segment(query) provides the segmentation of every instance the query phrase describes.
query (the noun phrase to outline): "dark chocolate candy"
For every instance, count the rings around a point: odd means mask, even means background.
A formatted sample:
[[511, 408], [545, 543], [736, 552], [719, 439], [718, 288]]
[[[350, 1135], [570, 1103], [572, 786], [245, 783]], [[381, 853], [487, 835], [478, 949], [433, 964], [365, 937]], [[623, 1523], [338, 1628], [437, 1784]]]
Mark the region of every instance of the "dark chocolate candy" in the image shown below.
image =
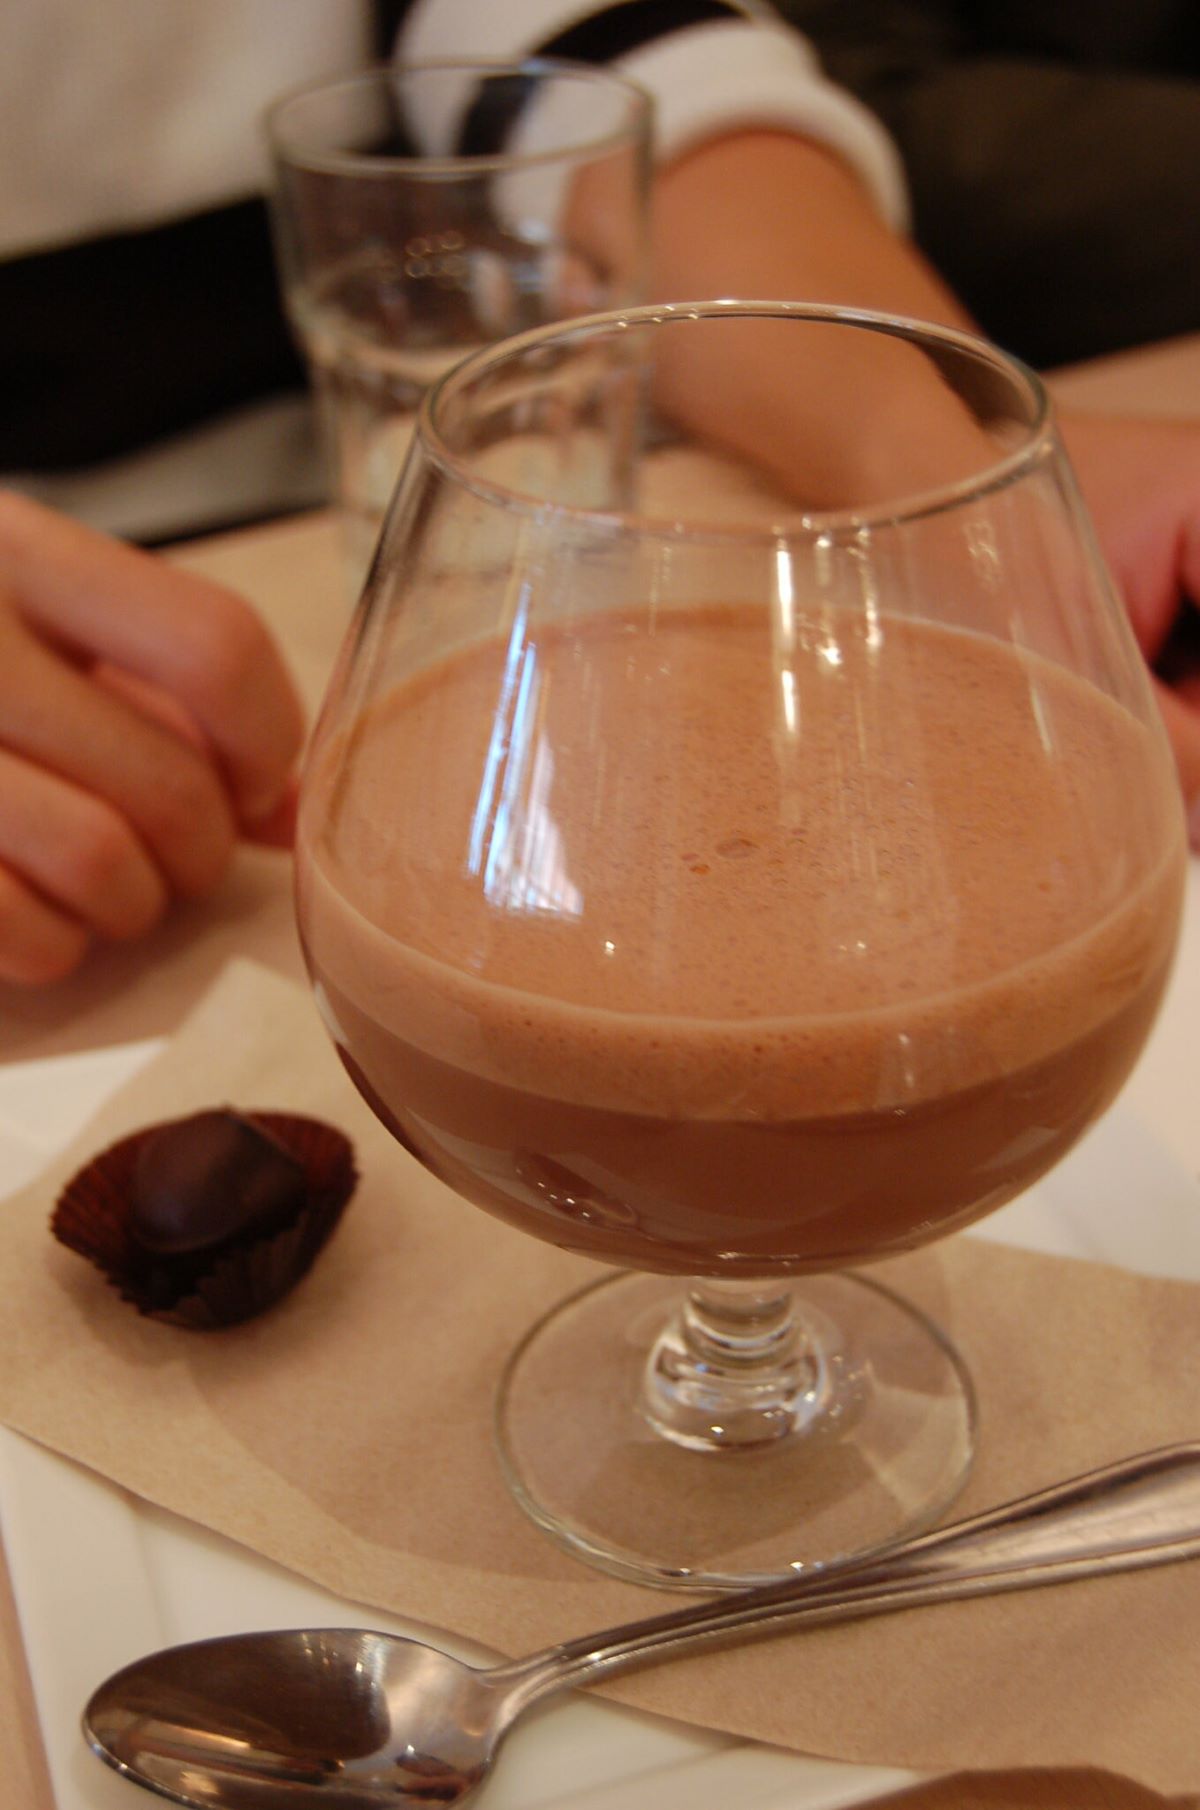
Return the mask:
[[133, 1179], [129, 1230], [145, 1249], [168, 1257], [210, 1251], [239, 1236], [263, 1236], [280, 1229], [303, 1208], [306, 1192], [306, 1169], [277, 1139], [248, 1119], [228, 1109], [214, 1109], [165, 1125], [147, 1138], [137, 1157]]

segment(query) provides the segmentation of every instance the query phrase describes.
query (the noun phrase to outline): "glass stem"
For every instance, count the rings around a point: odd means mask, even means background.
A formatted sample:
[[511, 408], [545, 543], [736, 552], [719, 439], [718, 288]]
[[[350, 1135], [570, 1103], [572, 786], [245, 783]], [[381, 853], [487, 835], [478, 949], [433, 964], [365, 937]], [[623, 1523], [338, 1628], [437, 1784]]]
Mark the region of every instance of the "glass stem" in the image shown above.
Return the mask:
[[826, 1380], [819, 1345], [796, 1312], [793, 1288], [759, 1280], [702, 1279], [693, 1283], [680, 1310], [652, 1348], [643, 1380], [642, 1413], [657, 1433], [675, 1443], [697, 1451], [762, 1446], [801, 1430], [820, 1413]]
[[775, 1367], [790, 1360], [801, 1340], [801, 1330], [795, 1315], [791, 1290], [757, 1280], [703, 1279], [691, 1284], [681, 1313], [684, 1336], [696, 1359], [721, 1367]]

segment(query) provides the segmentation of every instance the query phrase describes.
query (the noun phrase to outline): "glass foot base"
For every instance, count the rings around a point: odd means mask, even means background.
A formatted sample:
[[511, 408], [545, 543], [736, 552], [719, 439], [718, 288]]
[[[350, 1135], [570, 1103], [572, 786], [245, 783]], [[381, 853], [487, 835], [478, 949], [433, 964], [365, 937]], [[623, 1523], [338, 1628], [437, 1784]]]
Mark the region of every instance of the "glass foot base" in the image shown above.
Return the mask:
[[[497, 1440], [508, 1483], [525, 1511], [563, 1547], [607, 1572], [639, 1582], [700, 1591], [743, 1588], [876, 1550], [934, 1524], [966, 1480], [974, 1445], [974, 1396], [956, 1349], [920, 1311], [879, 1283], [855, 1274], [818, 1275], [788, 1284], [804, 1335], [787, 1393], [765, 1417], [750, 1403], [760, 1434], [716, 1419], [701, 1380], [689, 1378], [680, 1409], [677, 1321], [687, 1287], [677, 1278], [630, 1274], [606, 1278], [562, 1302], [534, 1327], [514, 1353], [502, 1378], [496, 1413]], [[671, 1396], [665, 1421], [659, 1414], [664, 1376]]]

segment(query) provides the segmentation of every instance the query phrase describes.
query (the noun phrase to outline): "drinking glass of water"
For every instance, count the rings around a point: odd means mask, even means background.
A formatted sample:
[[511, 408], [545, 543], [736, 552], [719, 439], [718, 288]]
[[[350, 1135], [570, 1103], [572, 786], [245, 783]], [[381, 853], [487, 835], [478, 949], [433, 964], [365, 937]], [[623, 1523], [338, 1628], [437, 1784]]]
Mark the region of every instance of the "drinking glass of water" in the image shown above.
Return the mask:
[[440, 63], [381, 66], [292, 93], [274, 104], [266, 121], [274, 169], [273, 220], [285, 305], [315, 386], [354, 589], [364, 573], [411, 433], [419, 400], [429, 383], [473, 348], [558, 318], [637, 301], [644, 285], [652, 105], [644, 91], [614, 73], [561, 61], [537, 60], [515, 65]]

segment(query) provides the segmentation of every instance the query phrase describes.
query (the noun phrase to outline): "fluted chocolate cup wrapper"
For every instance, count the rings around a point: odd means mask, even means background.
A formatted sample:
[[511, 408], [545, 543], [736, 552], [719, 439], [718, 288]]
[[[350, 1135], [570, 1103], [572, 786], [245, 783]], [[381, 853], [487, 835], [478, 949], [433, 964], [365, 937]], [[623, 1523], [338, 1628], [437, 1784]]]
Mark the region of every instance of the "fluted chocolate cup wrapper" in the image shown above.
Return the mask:
[[219, 1248], [166, 1259], [145, 1248], [132, 1231], [135, 1172], [141, 1152], [162, 1127], [145, 1127], [99, 1152], [67, 1182], [55, 1206], [50, 1226], [60, 1242], [94, 1264], [124, 1300], [139, 1312], [182, 1327], [208, 1331], [241, 1323], [271, 1308], [305, 1277], [333, 1232], [353, 1192], [356, 1179], [352, 1147], [343, 1133], [319, 1120], [295, 1114], [253, 1110], [243, 1115], [299, 1163], [304, 1174], [302, 1195], [286, 1223], [266, 1233], [249, 1232], [224, 1241]]
[[[511, 1655], [671, 1606], [662, 1594], [610, 1579], [558, 1550], [509, 1499], [492, 1446], [493, 1393], [506, 1356], [537, 1316], [601, 1269], [498, 1224], [432, 1179], [384, 1132], [344, 1076], [306, 988], [242, 961], [229, 966], [166, 1048], [121, 1089], [47, 1173], [0, 1207], [0, 1420], [146, 1499], [257, 1552], [355, 1603], [441, 1628]], [[756, 1642], [612, 1681], [610, 1695], [689, 1723], [836, 1760], [881, 1766], [879, 1792], [934, 1775], [1087, 1767], [1131, 1781], [1114, 1808], [1200, 1792], [1200, 1561], [1081, 1583], [961, 1602]], [[959, 1236], [873, 1271], [928, 1311], [961, 1347], [980, 1391], [980, 1440], [974, 1474], [952, 1513], [965, 1515], [1142, 1450], [1200, 1434], [1200, 1286]], [[64, 1184], [98, 1152], [142, 1128], [222, 1102], [261, 1102], [338, 1127], [353, 1143], [361, 1176], [352, 1207], [303, 1282], [263, 1316], [204, 1337], [132, 1312], [96, 1270], [53, 1239], [47, 1222]], [[1007, 1810], [1022, 1797], [960, 1797], [953, 1803]]]

